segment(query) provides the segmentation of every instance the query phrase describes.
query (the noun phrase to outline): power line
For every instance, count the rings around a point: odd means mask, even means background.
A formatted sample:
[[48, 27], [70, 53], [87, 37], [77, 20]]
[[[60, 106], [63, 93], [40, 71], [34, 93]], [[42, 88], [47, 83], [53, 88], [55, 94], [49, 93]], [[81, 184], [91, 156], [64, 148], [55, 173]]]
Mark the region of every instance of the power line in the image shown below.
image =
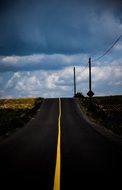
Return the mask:
[[[109, 52], [110, 52], [110, 51], [120, 39], [122, 36], [121, 34], [115, 41], [110, 48], [105, 51], [102, 55], [97, 58], [93, 60], [92, 61], [92, 62], [96, 62], [97, 61], [103, 57]], [[88, 68], [88, 64], [90, 63], [87, 63], [85, 67], [81, 72], [82, 73]]]
[[105, 51], [102, 55], [92, 61], [95, 62], [102, 58], [103, 57], [109, 52], [110, 52], [110, 51], [120, 39], [122, 36], [121, 34], [112, 45], [110, 48]]
[[85, 67], [81, 72], [82, 73], [88, 68], [88, 64], [90, 63], [87, 63]]

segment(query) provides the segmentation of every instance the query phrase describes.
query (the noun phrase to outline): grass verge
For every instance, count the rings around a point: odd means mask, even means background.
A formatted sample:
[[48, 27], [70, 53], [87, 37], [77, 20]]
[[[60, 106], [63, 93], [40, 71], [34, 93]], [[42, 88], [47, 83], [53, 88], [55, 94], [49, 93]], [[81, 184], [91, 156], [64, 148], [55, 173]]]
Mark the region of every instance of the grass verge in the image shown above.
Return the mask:
[[88, 116], [89, 117], [97, 123], [105, 127], [115, 133], [115, 134], [122, 135], [122, 96], [106, 96], [104, 97], [94, 97], [93, 96], [91, 104], [89, 101], [89, 98], [85, 97], [77, 98], [77, 100], [80, 105], [84, 110], [85, 112]]
[[33, 116], [36, 112], [38, 108], [39, 108], [41, 104], [43, 99], [41, 98], [20, 98], [18, 99], [1, 99], [0, 102], [0, 135], [1, 139], [5, 138], [12, 134], [14, 132], [19, 128], [23, 127]]

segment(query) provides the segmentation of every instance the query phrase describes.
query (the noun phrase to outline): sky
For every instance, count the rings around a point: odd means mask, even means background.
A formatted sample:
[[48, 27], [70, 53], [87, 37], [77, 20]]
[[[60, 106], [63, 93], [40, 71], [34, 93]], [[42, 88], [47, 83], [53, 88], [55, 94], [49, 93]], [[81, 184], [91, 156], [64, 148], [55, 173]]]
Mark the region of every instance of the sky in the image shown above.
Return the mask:
[[[34, 97], [54, 98], [57, 97], [73, 97], [73, 67], [76, 67], [76, 76], [77, 92], [82, 92], [86, 97], [89, 90], [89, 74], [88, 65], [89, 57], [91, 57], [92, 65], [92, 90], [96, 96], [113, 95], [118, 95], [122, 94], [122, 14], [122, 0], [70, 0], [1, 0], [0, 3], [0, 98]], [[119, 40], [107, 54], [101, 58], [97, 59], [107, 51], [119, 37]]]

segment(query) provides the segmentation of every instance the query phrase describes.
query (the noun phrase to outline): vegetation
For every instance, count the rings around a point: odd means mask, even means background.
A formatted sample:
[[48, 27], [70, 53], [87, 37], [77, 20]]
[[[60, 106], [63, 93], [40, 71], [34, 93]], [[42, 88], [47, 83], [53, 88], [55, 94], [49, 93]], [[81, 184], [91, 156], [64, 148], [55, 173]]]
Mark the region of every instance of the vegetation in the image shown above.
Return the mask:
[[100, 124], [101, 124], [107, 128], [111, 130], [115, 133], [121, 135], [122, 135], [122, 96], [108, 96], [104, 97], [94, 97], [93, 96], [92, 101], [90, 104], [89, 98], [79, 98], [79, 102], [85, 109], [88, 115], [94, 119], [94, 120]]
[[75, 95], [75, 98], [82, 98], [83, 100], [84, 97], [82, 93], [81, 92], [77, 92]]
[[36, 112], [36, 110], [40, 107], [42, 100], [42, 98], [21, 98], [19, 99], [1, 99], [0, 102], [0, 136], [6, 136], [13, 132], [18, 128], [20, 128], [24, 126], [32, 117]]

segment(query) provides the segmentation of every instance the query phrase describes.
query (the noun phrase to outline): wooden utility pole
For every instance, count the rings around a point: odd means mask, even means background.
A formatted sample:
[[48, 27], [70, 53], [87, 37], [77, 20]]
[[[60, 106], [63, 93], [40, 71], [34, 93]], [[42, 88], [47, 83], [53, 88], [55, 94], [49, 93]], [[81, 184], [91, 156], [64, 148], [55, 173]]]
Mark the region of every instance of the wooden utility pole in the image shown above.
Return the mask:
[[91, 58], [89, 58], [89, 90], [91, 93]]
[[74, 96], [75, 98], [76, 90], [76, 81], [75, 70], [75, 66], [74, 69]]
[[86, 94], [90, 97], [89, 98], [91, 104], [92, 96], [95, 94], [92, 92], [91, 85], [91, 58], [89, 58], [89, 92]]

